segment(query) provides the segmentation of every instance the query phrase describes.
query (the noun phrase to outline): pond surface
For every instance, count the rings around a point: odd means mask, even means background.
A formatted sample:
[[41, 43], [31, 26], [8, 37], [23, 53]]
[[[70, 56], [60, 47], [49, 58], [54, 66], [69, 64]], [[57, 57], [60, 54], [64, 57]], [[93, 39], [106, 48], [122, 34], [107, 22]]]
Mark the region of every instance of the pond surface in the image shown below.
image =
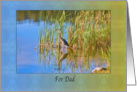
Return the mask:
[[[90, 55], [83, 55], [83, 53], [79, 51], [75, 50], [71, 50], [69, 49], [56, 47], [46, 46], [38, 46], [39, 44], [39, 30], [40, 28], [44, 29], [44, 22], [41, 20], [37, 22], [36, 22], [32, 19], [22, 19], [21, 21], [17, 21], [17, 73], [90, 73], [97, 67], [108, 67], [107, 64], [106, 60], [104, 60], [98, 57], [93, 57]], [[63, 38], [67, 40], [67, 34], [66, 36], [64, 33]], [[52, 25], [52, 23], [49, 23], [49, 25]], [[90, 50], [89, 52], [91, 52]]]

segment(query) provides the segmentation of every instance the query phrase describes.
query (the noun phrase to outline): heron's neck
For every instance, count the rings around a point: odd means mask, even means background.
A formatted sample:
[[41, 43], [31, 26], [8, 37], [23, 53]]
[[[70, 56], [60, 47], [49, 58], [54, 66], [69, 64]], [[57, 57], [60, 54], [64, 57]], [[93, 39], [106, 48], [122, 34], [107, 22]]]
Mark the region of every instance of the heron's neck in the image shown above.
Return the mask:
[[60, 39], [63, 38], [61, 36], [61, 32], [59, 35]]

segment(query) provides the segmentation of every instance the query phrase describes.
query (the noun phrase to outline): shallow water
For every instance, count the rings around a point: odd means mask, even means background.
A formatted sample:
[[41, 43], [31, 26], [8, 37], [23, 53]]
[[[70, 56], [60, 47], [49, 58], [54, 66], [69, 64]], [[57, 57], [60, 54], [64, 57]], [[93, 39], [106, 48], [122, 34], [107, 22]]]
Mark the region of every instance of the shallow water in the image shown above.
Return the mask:
[[[39, 44], [39, 30], [40, 28], [44, 29], [44, 23], [42, 20], [38, 22], [33, 21], [33, 19], [24, 19], [21, 21], [17, 21], [17, 73], [90, 73], [97, 67], [108, 67], [107, 65], [107, 61], [102, 59], [98, 57], [93, 57], [90, 55], [88, 55], [84, 56], [81, 52], [77, 50], [73, 50], [67, 49], [63, 47], [59, 49], [59, 48], [55, 46], [54, 48], [49, 46], [49, 47], [42, 46], [38, 46]], [[66, 36], [64, 32], [63, 38], [67, 40], [67, 34]], [[52, 23], [46, 24], [49, 25], [52, 27]], [[68, 23], [65, 24], [68, 25]], [[33, 48], [36, 47], [36, 49]]]

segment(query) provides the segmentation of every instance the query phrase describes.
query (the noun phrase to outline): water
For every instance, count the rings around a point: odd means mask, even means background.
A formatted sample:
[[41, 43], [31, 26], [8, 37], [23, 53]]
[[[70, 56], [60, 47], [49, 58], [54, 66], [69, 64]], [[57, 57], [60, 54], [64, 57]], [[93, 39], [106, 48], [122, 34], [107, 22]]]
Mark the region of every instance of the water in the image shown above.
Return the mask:
[[[106, 60], [102, 59], [98, 57], [93, 57], [90, 55], [88, 55], [84, 56], [83, 53], [77, 50], [73, 50], [67, 49], [63, 47], [59, 49], [59, 48], [55, 46], [55, 48], [51, 46], [38, 46], [39, 44], [39, 29], [43, 29], [45, 28], [44, 21], [38, 18], [39, 22], [33, 19], [31, 19], [24, 18], [20, 21], [17, 20], [17, 73], [90, 73], [97, 67], [108, 67]], [[67, 34], [65, 33], [67, 30], [63, 30], [65, 31], [64, 33], [63, 38], [67, 40]], [[49, 23], [46, 25], [49, 25], [52, 29], [52, 23], [47, 22]], [[69, 25], [69, 23], [64, 23], [64, 25]], [[37, 47], [36, 48], [36, 49], [33, 48]], [[65, 29], [65, 27], [63, 28]], [[90, 50], [89, 52], [91, 52]]]

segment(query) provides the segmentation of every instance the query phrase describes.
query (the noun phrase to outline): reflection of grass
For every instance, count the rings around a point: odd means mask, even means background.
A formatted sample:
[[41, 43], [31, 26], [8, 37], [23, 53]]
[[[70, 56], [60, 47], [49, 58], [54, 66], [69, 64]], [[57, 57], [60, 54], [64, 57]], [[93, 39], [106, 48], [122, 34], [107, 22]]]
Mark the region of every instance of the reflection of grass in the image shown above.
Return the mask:
[[[110, 11], [104, 11], [106, 10], [101, 11], [41, 11], [39, 15], [44, 17], [41, 17], [45, 19], [42, 19], [48, 22], [45, 22], [45, 30], [42, 30], [44, 29], [39, 30], [39, 43], [41, 44], [45, 44], [49, 46], [56, 45], [58, 46], [59, 44], [59, 37], [58, 32], [54, 31], [57, 29], [62, 29], [63, 31], [62, 37], [67, 36], [67, 39], [66, 39], [71, 47], [76, 49], [77, 51], [77, 55], [75, 52], [72, 56], [73, 57], [75, 57], [75, 53], [77, 56], [81, 52], [83, 56], [83, 62], [84, 60], [86, 64], [87, 59], [84, 58], [85, 57], [89, 56], [96, 57], [96, 56], [106, 60], [108, 63], [109, 66], [110, 62], [110, 52], [111, 54], [110, 47]], [[68, 54], [68, 61], [70, 61], [70, 57]], [[44, 48], [40, 48], [40, 51], [44, 50]], [[50, 25], [49, 27], [49, 23], [51, 23]], [[45, 16], [43, 15], [44, 13], [45, 15]], [[64, 24], [67, 23], [69, 24]], [[77, 59], [76, 57], [75, 59]], [[67, 31], [64, 31], [65, 30]]]

